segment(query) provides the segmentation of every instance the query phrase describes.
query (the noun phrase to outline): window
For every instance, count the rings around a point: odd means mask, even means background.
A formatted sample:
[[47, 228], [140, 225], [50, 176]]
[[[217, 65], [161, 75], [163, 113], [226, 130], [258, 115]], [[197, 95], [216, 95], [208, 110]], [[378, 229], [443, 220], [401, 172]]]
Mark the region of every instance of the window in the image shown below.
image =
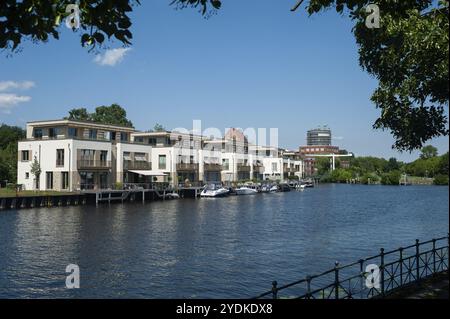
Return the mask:
[[61, 189], [65, 189], [64, 190], [69, 188], [69, 173], [67, 172], [62, 172], [61, 181]]
[[190, 164], [194, 164], [195, 163], [194, 156], [190, 156]]
[[46, 189], [51, 190], [53, 189], [53, 172], [46, 172]]
[[64, 149], [57, 149], [57, 153], [56, 166], [64, 166]]
[[128, 140], [128, 134], [123, 132], [121, 132], [121, 141], [123, 142], [127, 142]]
[[116, 139], [116, 132], [112, 131], [110, 133], [110, 137], [112, 141], [115, 141]]
[[123, 160], [126, 161], [131, 161], [131, 153], [129, 152], [123, 152]]
[[107, 160], [108, 151], [100, 151], [100, 161], [102, 162], [106, 162]]
[[135, 161], [146, 161], [146, 154], [144, 153], [135, 153]]
[[30, 151], [26, 150], [27, 151], [21, 151], [21, 161], [30, 161]]
[[93, 160], [95, 156], [95, 150], [84, 149], [82, 150], [81, 151], [81, 159], [86, 160]]
[[39, 139], [41, 139], [43, 136], [43, 130], [39, 128], [35, 129], [34, 130], [34, 138]]
[[28, 173], [27, 171], [25, 174], [25, 179], [29, 179], [30, 175], [29, 171]]
[[278, 171], [278, 167], [277, 163], [272, 163], [272, 170], [273, 172], [277, 172]]
[[271, 156], [271, 154], [270, 150], [266, 150], [266, 156], [269, 157]]
[[157, 139], [155, 138], [149, 138], [149, 143], [148, 141], [149, 145], [156, 146], [157, 144]]
[[78, 136], [78, 130], [77, 128], [69, 127], [68, 130], [68, 137], [73, 138]]
[[56, 128], [49, 128], [48, 130], [48, 134], [49, 138], [56, 138], [58, 134], [58, 129]]
[[89, 132], [89, 139], [97, 139], [97, 130], [95, 129], [90, 129]]
[[166, 169], [166, 155], [160, 155], [159, 158], [159, 169]]
[[224, 159], [222, 160], [223, 170], [229, 170], [229, 159]]

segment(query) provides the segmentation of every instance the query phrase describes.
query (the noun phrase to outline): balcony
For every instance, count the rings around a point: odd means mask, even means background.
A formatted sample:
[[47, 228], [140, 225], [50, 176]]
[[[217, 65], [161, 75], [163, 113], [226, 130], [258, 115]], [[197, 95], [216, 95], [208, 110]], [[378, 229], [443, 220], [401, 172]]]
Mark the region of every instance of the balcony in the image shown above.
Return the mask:
[[207, 171], [222, 171], [222, 165], [218, 164], [208, 163], [209, 164], [204, 164], [204, 170]]
[[187, 163], [180, 163], [176, 165], [177, 172], [178, 171], [198, 171], [199, 169], [199, 164]]
[[97, 160], [91, 159], [93, 160], [78, 160], [77, 163], [77, 167], [79, 170], [82, 169], [109, 169], [113, 166], [111, 166], [111, 161]]
[[124, 170], [152, 170], [152, 164], [151, 162], [141, 161], [124, 161]]
[[264, 167], [261, 163], [260, 165], [253, 165], [253, 172], [256, 173], [263, 174], [264, 172]]
[[251, 170], [251, 169], [250, 165], [244, 164], [239, 164], [238, 162], [237, 167], [238, 172], [250, 172]]

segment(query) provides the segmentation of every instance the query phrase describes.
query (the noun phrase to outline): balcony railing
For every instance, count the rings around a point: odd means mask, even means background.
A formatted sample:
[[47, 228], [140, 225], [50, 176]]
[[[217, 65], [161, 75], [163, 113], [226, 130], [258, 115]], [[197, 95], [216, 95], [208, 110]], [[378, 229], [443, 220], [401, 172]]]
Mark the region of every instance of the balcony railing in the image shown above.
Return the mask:
[[151, 162], [141, 161], [124, 161], [124, 169], [127, 170], [152, 170], [152, 164]]
[[237, 164], [237, 170], [240, 172], [249, 172], [251, 171], [251, 167], [249, 165], [245, 164]]
[[78, 169], [107, 169], [111, 168], [111, 161], [96, 160], [94, 159], [92, 160], [78, 160], [77, 165]]
[[176, 165], [177, 172], [178, 171], [198, 171], [199, 169], [199, 164], [185, 163], [180, 163]]
[[204, 170], [207, 171], [221, 171], [222, 169], [222, 165], [218, 164], [208, 163], [209, 164], [204, 164]]

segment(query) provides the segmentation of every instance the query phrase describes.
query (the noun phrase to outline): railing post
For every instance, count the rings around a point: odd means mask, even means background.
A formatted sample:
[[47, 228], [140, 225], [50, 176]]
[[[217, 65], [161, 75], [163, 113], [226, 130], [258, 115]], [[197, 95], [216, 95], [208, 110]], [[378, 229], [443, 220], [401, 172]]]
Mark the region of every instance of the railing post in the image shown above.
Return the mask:
[[361, 284], [360, 282], [360, 297], [363, 298], [363, 293], [366, 279], [365, 275], [364, 266], [364, 260], [360, 259], [362, 260], [359, 260], [360, 268]]
[[419, 239], [416, 239], [416, 246], [415, 244], [416, 250], [416, 281], [419, 282], [420, 278], [420, 243]]
[[432, 248], [433, 254], [433, 274], [436, 274], [436, 239], [433, 239], [433, 250]]
[[380, 250], [380, 257], [381, 261], [380, 268], [380, 280], [381, 290], [381, 294], [384, 298], [385, 294], [385, 274], [384, 270], [385, 266], [385, 250], [386, 249], [382, 248]]
[[335, 264], [335, 299], [338, 300], [339, 298], [339, 285], [340, 287], [339, 278], [339, 262], [336, 261]]
[[400, 261], [400, 267], [399, 265], [400, 273], [400, 286], [403, 286], [403, 254], [404, 248], [400, 247], [402, 248], [399, 248], [400, 258], [399, 263]]
[[273, 299], [278, 299], [278, 287], [277, 289], [278, 284], [277, 281], [273, 281], [272, 286], [272, 291]]
[[307, 295], [306, 299], [309, 299], [307, 300], [311, 299], [311, 277], [309, 276], [306, 277], [307, 285]]

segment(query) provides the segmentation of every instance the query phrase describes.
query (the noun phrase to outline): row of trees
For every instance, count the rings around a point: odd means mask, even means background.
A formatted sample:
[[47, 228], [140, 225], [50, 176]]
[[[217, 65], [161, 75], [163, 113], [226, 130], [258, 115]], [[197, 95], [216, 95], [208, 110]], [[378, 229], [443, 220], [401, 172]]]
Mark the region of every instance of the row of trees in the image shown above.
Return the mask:
[[318, 169], [317, 174], [321, 179], [322, 182], [334, 182], [341, 183], [354, 180], [364, 184], [377, 183], [388, 185], [398, 185], [402, 175], [406, 174], [410, 176], [428, 178], [433, 178], [435, 184], [442, 185], [448, 185], [449, 179], [449, 152], [439, 156], [438, 151], [434, 146], [427, 146], [422, 149], [420, 158], [410, 163], [403, 163], [394, 158], [387, 160], [383, 158], [371, 157], [359, 157], [351, 158], [349, 168], [345, 168], [341, 167], [341, 162], [337, 160], [337, 170], [330, 172], [329, 160], [324, 158], [318, 160], [316, 167]]

